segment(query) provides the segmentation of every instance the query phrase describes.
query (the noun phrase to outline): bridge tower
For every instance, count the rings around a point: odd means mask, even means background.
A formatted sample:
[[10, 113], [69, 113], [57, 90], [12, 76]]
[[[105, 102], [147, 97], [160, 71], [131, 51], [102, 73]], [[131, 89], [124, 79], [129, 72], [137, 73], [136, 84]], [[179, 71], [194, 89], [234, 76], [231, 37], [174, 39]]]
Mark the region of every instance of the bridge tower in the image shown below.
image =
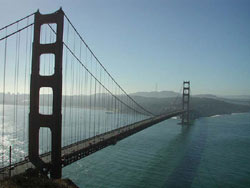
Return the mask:
[[188, 125], [190, 123], [189, 119], [190, 111], [190, 81], [184, 81], [183, 84], [183, 90], [182, 105], [182, 109], [187, 111], [182, 115], [182, 124]]
[[[30, 97], [29, 129], [29, 158], [33, 165], [37, 168], [42, 172], [46, 173], [50, 172], [50, 175], [52, 179], [61, 178], [62, 173], [61, 156], [62, 121], [61, 107], [62, 101], [62, 68], [63, 46], [63, 27], [64, 13], [61, 9], [51, 14], [41, 15], [38, 10], [35, 14], [34, 31], [32, 58], [32, 70], [31, 74]], [[49, 128], [51, 132], [52, 141], [51, 146], [51, 163], [49, 164], [44, 162], [39, 156], [39, 132], [41, 127]], [[44, 87], [48, 87], [52, 89], [53, 95], [53, 107], [52, 114], [48, 114], [44, 115], [39, 113], [39, 90]], [[40, 66], [40, 56], [44, 54], [54, 54], [54, 74], [49, 76], [43, 76], [39, 74]], [[54, 43], [44, 44], [40, 44], [41, 28], [42, 24], [56, 24], [56, 40]]]

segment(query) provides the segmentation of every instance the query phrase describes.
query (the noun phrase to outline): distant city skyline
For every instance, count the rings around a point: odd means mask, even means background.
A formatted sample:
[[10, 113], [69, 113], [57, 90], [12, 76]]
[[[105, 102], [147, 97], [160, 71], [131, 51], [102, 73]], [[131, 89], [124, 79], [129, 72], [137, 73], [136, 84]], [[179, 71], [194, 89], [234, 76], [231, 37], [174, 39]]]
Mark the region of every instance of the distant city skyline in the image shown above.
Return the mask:
[[123, 1], [112, 0], [104, 1], [97, 0], [73, 1], [60, 0], [50, 1], [25, 0], [19, 1], [10, 0], [1, 2], [0, 15], [0, 28], [38, 9], [44, 14], [53, 12], [61, 7], [70, 18], [77, 29], [106, 68], [122, 87], [129, 93], [144, 91], [155, 91], [157, 86], [157, 91], [179, 91], [184, 80], [191, 80], [192, 94], [239, 95], [250, 95], [250, 90], [250, 1], [244, 0], [215, 0], [207, 1], [193, 0], [189, 1], [183, 0], [171, 0], [167, 1], [161, 0], [152, 1], [148, 0], [141, 0], [135, 1], [131, 0]]

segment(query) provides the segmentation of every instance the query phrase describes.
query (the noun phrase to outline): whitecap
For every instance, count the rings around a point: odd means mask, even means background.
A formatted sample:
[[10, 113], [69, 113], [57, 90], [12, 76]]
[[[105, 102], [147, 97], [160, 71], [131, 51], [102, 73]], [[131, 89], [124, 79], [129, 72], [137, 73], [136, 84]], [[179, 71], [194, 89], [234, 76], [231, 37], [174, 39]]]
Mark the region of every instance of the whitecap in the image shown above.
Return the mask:
[[212, 118], [216, 117], [220, 117], [222, 115], [215, 115], [211, 116]]

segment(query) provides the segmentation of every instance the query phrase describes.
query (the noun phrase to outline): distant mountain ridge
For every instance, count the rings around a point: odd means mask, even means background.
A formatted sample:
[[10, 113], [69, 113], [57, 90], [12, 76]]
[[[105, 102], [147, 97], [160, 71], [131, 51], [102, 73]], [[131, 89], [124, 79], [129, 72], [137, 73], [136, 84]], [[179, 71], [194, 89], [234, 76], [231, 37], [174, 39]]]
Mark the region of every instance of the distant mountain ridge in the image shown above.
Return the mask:
[[[214, 95], [192, 95], [190, 99], [190, 108], [192, 112], [192, 118], [206, 117], [216, 115], [236, 113], [250, 112], [250, 100], [244, 99], [230, 99], [218, 97]], [[180, 109], [182, 105], [182, 95], [175, 92], [167, 91], [162, 91], [160, 92], [138, 92], [131, 95], [134, 100], [145, 108], [152, 112], [154, 114], [160, 114], [168, 112], [173, 110]], [[89, 102], [94, 99], [92, 95], [85, 95], [63, 96], [62, 99], [65, 103], [66, 107], [69, 106], [73, 107], [86, 108], [91, 108], [103, 109], [107, 111], [117, 108], [112, 105], [105, 105], [108, 104], [112, 104], [113, 98], [111, 95], [103, 94], [97, 94], [95, 97], [95, 105]], [[5, 95], [5, 105], [13, 104], [22, 105], [29, 105], [29, 94], [18, 94], [18, 101], [14, 99], [16, 95], [7, 93]], [[52, 99], [52, 94], [41, 94], [40, 97], [41, 101], [40, 102], [41, 105], [51, 105]], [[126, 96], [122, 95], [115, 96], [122, 101], [127, 101]], [[4, 94], [0, 93], [0, 104], [3, 104], [3, 95]], [[121, 110], [124, 112], [128, 109], [124, 104]], [[143, 95], [145, 96], [138, 96]]]
[[219, 96], [221, 97], [229, 99], [246, 99], [250, 100], [250, 95], [225, 95], [223, 96]]
[[[250, 108], [250, 102], [243, 99], [235, 98], [223, 98], [222, 96], [218, 96], [211, 94], [198, 94], [196, 95], [191, 95], [190, 104], [192, 109], [192, 113], [194, 118], [200, 117], [204, 117], [209, 116], [221, 114], [227, 114], [241, 112], [248, 112]], [[182, 100], [182, 93], [178, 93], [173, 91], [153, 91], [151, 92], [140, 92], [132, 93], [131, 95], [133, 98], [147, 109], [149, 109], [156, 114], [159, 114], [165, 111], [172, 110], [168, 108], [175, 102], [177, 102], [177, 106], [181, 106]]]
[[[179, 93], [172, 91], [153, 91], [149, 92], [140, 92], [132, 93], [129, 95], [134, 96], [148, 97], [153, 98], [171, 98], [179, 96], [183, 95], [181, 94], [183, 93]], [[217, 96], [212, 94], [198, 94], [196, 95], [192, 95], [193, 97], [208, 98], [217, 98]]]
[[[172, 91], [152, 91], [148, 92], [138, 92], [132, 93], [129, 95], [134, 96], [146, 97], [155, 98], [170, 98], [183, 95], [181, 94], [183, 93], [179, 93]], [[192, 97], [205, 98], [209, 98], [223, 100], [250, 100], [250, 95], [223, 95], [205, 94], [194, 94], [196, 95], [192, 95]]]
[[[201, 117], [207, 117], [217, 115], [219, 115], [237, 113], [241, 113], [250, 112], [250, 104], [246, 102], [242, 101], [242, 102], [234, 100], [233, 101], [225, 99], [216, 98], [200, 97], [196, 97], [192, 96], [190, 99], [190, 107], [192, 119], [195, 119]], [[182, 98], [180, 97], [176, 98], [170, 97], [161, 98], [151, 97], [133, 96], [134, 99], [140, 104], [147, 109], [148, 109], [155, 114], [160, 114], [165, 113], [172, 110], [179, 109], [182, 105]]]
[[205, 98], [217, 98], [217, 96], [212, 94], [196, 94], [198, 95], [193, 95], [194, 97]]
[[182, 94], [172, 91], [153, 91], [151, 92], [140, 92], [132, 93], [129, 95], [134, 96], [148, 97], [153, 98], [169, 98], [176, 97]]

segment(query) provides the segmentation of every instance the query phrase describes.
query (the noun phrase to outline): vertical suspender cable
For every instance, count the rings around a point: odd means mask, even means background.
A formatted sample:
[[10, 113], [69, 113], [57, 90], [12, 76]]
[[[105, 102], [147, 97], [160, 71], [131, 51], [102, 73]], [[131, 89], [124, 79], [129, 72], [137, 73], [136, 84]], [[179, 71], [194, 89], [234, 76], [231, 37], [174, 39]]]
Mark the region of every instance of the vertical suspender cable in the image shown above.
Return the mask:
[[[92, 93], [92, 77], [90, 74], [90, 89], [89, 93], [90, 99], [89, 98], [90, 103], [89, 101], [90, 105], [89, 103], [89, 110], [90, 108], [89, 113], [89, 139], [91, 137], [90, 133], [91, 135], [91, 123], [92, 117], [91, 119], [92, 112], [91, 114], [92, 108], [92, 103], [91, 99]], [[90, 70], [92, 70], [92, 54], [90, 57]]]
[[[82, 87], [83, 83], [83, 73], [80, 73], [80, 70], [82, 70], [80, 66], [79, 68], [79, 73], [80, 79], [79, 84], [80, 90], [79, 88], [80, 92], [79, 90], [80, 104], [80, 105], [79, 109], [80, 107], [79, 122], [78, 132], [79, 136], [79, 141], [82, 140], [82, 127], [83, 123], [81, 119], [82, 119], [81, 117], [85, 116], [82, 114], [83, 110], [82, 107], [83, 109], [83, 94], [82, 90], [83, 86]], [[82, 60], [82, 46], [80, 41], [79, 45], [80, 43], [80, 50], [79, 55], [81, 62]]]
[[[102, 85], [98, 84], [99, 88], [98, 86], [98, 93], [99, 91], [98, 98], [98, 105], [100, 110], [98, 112], [98, 131], [100, 135], [102, 132], [100, 129], [101, 117], [101, 111], [102, 107], [101, 102], [101, 86]], [[102, 71], [100, 68], [100, 80], [102, 84]]]
[[[68, 133], [69, 133], [68, 129], [69, 125], [69, 121], [67, 121], [67, 97], [68, 99], [67, 94], [67, 88], [68, 88], [67, 86], [68, 82], [67, 73], [68, 67], [67, 69], [68, 63], [68, 50], [66, 50], [64, 54], [65, 54], [65, 58], [64, 75], [64, 102], [63, 117], [64, 125], [63, 130], [64, 128], [63, 133], [63, 145], [65, 146], [68, 144], [67, 141], [69, 138], [67, 137], [69, 137]], [[66, 41], [68, 44], [69, 36], [69, 23], [67, 24], [66, 35]]]
[[[26, 40], [25, 44], [26, 42], [25, 49], [25, 63], [24, 78], [24, 82], [23, 99], [23, 127], [23, 151], [25, 151], [25, 137], [26, 133], [25, 135], [26, 129], [26, 103], [25, 105], [26, 101], [26, 86], [27, 76], [27, 72], [28, 56], [28, 39], [29, 31], [27, 28], [26, 33]], [[27, 24], [26, 24], [27, 26], [29, 22], [29, 18], [27, 18]], [[23, 152], [24, 154], [25, 156], [25, 152]], [[24, 155], [23, 157], [25, 157]]]
[[[3, 78], [3, 97], [2, 114], [2, 152], [3, 150], [2, 157], [2, 166], [4, 166], [4, 164], [5, 156], [4, 158], [5, 152], [5, 141], [4, 143], [5, 139], [4, 137], [5, 135], [4, 136], [5, 128], [5, 95], [6, 73], [7, 56], [7, 38], [5, 39], [4, 52], [4, 61]], [[7, 34], [7, 27], [6, 29], [6, 36]]]
[[[95, 111], [96, 105], [96, 80], [95, 78], [95, 82], [94, 85], [95, 83], [94, 94], [94, 106], [93, 110], [94, 114], [94, 121], [93, 119], [94, 123], [94, 138], [95, 140], [96, 132], [96, 109]], [[97, 73], [97, 66], [95, 66], [95, 76]]]
[[[84, 105], [84, 137], [86, 140], [87, 136], [87, 120], [88, 120], [87, 116], [87, 112], [88, 102], [87, 104], [88, 90], [87, 92], [88, 88], [87, 86], [88, 78], [88, 73], [86, 69], [85, 68], [85, 73], [84, 88], [84, 92], [85, 90], [84, 94], [85, 98]], [[87, 48], [85, 48], [85, 58], [86, 68], [87, 66]]]

